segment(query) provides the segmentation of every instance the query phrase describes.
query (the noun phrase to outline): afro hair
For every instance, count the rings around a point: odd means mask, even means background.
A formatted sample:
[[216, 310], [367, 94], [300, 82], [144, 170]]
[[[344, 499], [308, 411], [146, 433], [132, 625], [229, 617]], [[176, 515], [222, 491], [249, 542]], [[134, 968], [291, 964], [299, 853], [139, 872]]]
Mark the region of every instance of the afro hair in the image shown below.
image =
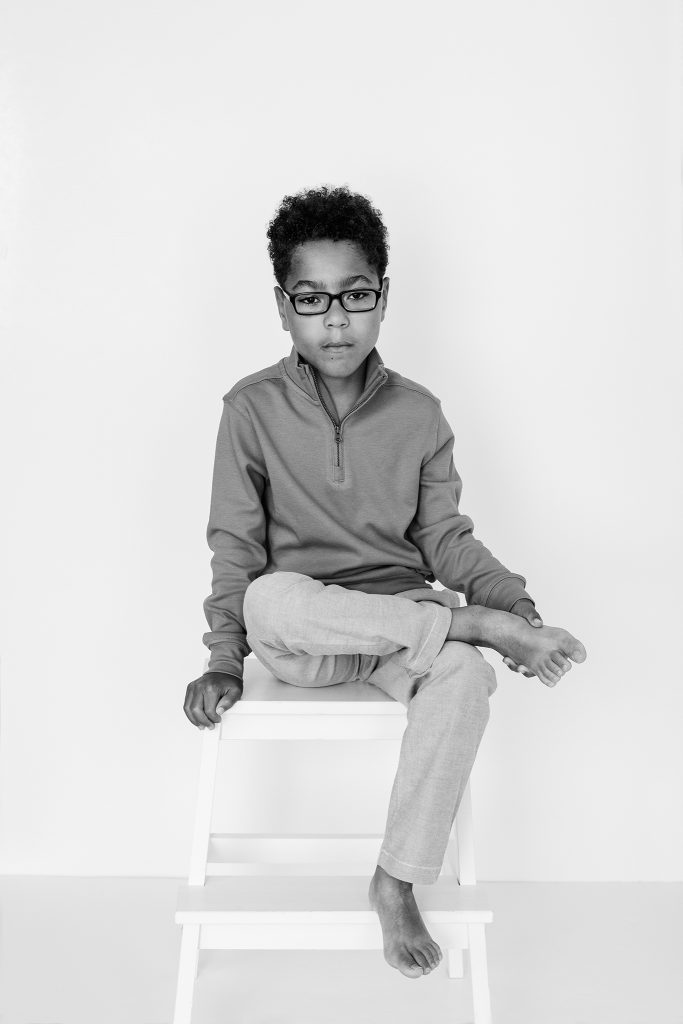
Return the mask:
[[307, 241], [327, 239], [334, 241], [346, 240], [356, 243], [363, 252], [369, 265], [376, 270], [380, 283], [385, 275], [388, 259], [387, 230], [381, 218], [381, 211], [375, 208], [366, 196], [350, 191], [346, 185], [333, 188], [323, 185], [316, 189], [303, 190], [294, 195], [286, 195], [268, 226], [268, 253], [273, 265], [274, 275], [279, 286], [284, 289], [286, 280], [291, 268], [292, 253], [297, 246]]

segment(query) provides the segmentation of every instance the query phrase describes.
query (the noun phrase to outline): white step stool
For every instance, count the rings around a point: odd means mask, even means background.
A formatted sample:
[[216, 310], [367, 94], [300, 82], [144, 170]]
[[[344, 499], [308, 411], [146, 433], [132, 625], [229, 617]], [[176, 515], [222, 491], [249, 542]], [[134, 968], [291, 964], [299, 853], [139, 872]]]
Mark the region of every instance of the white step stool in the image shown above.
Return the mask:
[[[251, 654], [244, 661], [243, 697], [222, 716], [222, 724], [203, 730], [197, 805], [188, 884], [179, 886], [175, 922], [183, 926], [173, 1024], [190, 1024], [199, 949], [384, 949], [378, 914], [369, 906], [367, 893], [383, 835], [261, 835], [211, 832], [219, 741], [235, 739], [400, 740], [407, 722], [406, 707], [377, 688], [358, 682], [303, 688], [278, 680]], [[444, 953], [449, 978], [463, 978], [463, 950], [468, 949], [475, 1024], [492, 1024], [484, 927], [494, 919], [483, 889], [475, 881], [471, 797], [469, 780], [456, 817], [439, 879], [432, 885], [414, 885], [417, 903], [429, 931]]]

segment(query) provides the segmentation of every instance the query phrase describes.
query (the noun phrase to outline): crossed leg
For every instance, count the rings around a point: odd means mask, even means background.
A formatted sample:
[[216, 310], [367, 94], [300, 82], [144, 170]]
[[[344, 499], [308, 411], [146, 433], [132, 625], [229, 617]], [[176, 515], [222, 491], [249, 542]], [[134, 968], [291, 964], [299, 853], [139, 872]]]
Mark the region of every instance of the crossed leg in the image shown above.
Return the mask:
[[488, 700], [496, 688], [496, 674], [477, 648], [469, 644], [446, 639], [452, 617], [450, 607], [416, 597], [369, 594], [323, 583], [301, 573], [278, 572], [257, 578], [245, 593], [244, 608], [247, 641], [258, 658], [279, 678], [299, 686], [320, 686], [360, 679], [377, 686], [407, 707], [407, 720], [388, 810], [386, 830], [369, 890], [369, 900], [381, 920], [386, 961], [409, 977], [421, 976], [437, 966], [443, 954], [428, 932], [413, 897], [413, 883], [433, 883], [438, 879], [452, 826], [490, 713]]

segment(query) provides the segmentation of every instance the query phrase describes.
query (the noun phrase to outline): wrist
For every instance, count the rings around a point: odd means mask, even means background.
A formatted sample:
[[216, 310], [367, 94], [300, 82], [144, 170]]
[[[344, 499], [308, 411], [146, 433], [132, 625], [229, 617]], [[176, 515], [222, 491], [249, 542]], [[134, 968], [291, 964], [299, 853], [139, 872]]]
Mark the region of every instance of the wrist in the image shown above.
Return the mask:
[[234, 673], [219, 669], [213, 669], [205, 671], [204, 675], [205, 678], [210, 676], [217, 675], [228, 678], [242, 685], [243, 681], [242, 677], [238, 676]]

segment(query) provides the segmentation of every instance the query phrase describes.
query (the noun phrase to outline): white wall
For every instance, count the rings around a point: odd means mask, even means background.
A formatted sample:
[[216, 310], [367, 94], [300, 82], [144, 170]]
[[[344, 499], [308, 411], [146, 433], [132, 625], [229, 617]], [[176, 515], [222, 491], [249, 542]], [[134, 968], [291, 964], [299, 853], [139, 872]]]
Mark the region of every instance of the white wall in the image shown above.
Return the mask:
[[[390, 230], [390, 298], [378, 345], [386, 364], [438, 393], [456, 433], [456, 459], [476, 533], [510, 568], [523, 573], [547, 623], [568, 627], [585, 643], [590, 657], [553, 690], [509, 671], [490, 650], [500, 683], [473, 774], [478, 869], [481, 879], [667, 880], [682, 879], [680, 599], [681, 195], [680, 12], [674, 1], [423, 3], [420, 8], [347, 3], [343, 11], [311, 3], [236, 5], [5, 1], [1, 31], [2, 296], [3, 588], [1, 662], [2, 873], [185, 875], [202, 736], [182, 713], [186, 684], [203, 670], [203, 600], [211, 588], [205, 535], [215, 439], [223, 394], [241, 377], [279, 359], [292, 345], [277, 316], [264, 229], [283, 195], [317, 184], [346, 182], [380, 207]], [[221, 803], [226, 830], [382, 830], [398, 745], [342, 757], [340, 746], [283, 744], [230, 750]], [[329, 792], [352, 789], [351, 761], [362, 784], [342, 808]], [[304, 115], [324, 125], [318, 137], [297, 127]]]

